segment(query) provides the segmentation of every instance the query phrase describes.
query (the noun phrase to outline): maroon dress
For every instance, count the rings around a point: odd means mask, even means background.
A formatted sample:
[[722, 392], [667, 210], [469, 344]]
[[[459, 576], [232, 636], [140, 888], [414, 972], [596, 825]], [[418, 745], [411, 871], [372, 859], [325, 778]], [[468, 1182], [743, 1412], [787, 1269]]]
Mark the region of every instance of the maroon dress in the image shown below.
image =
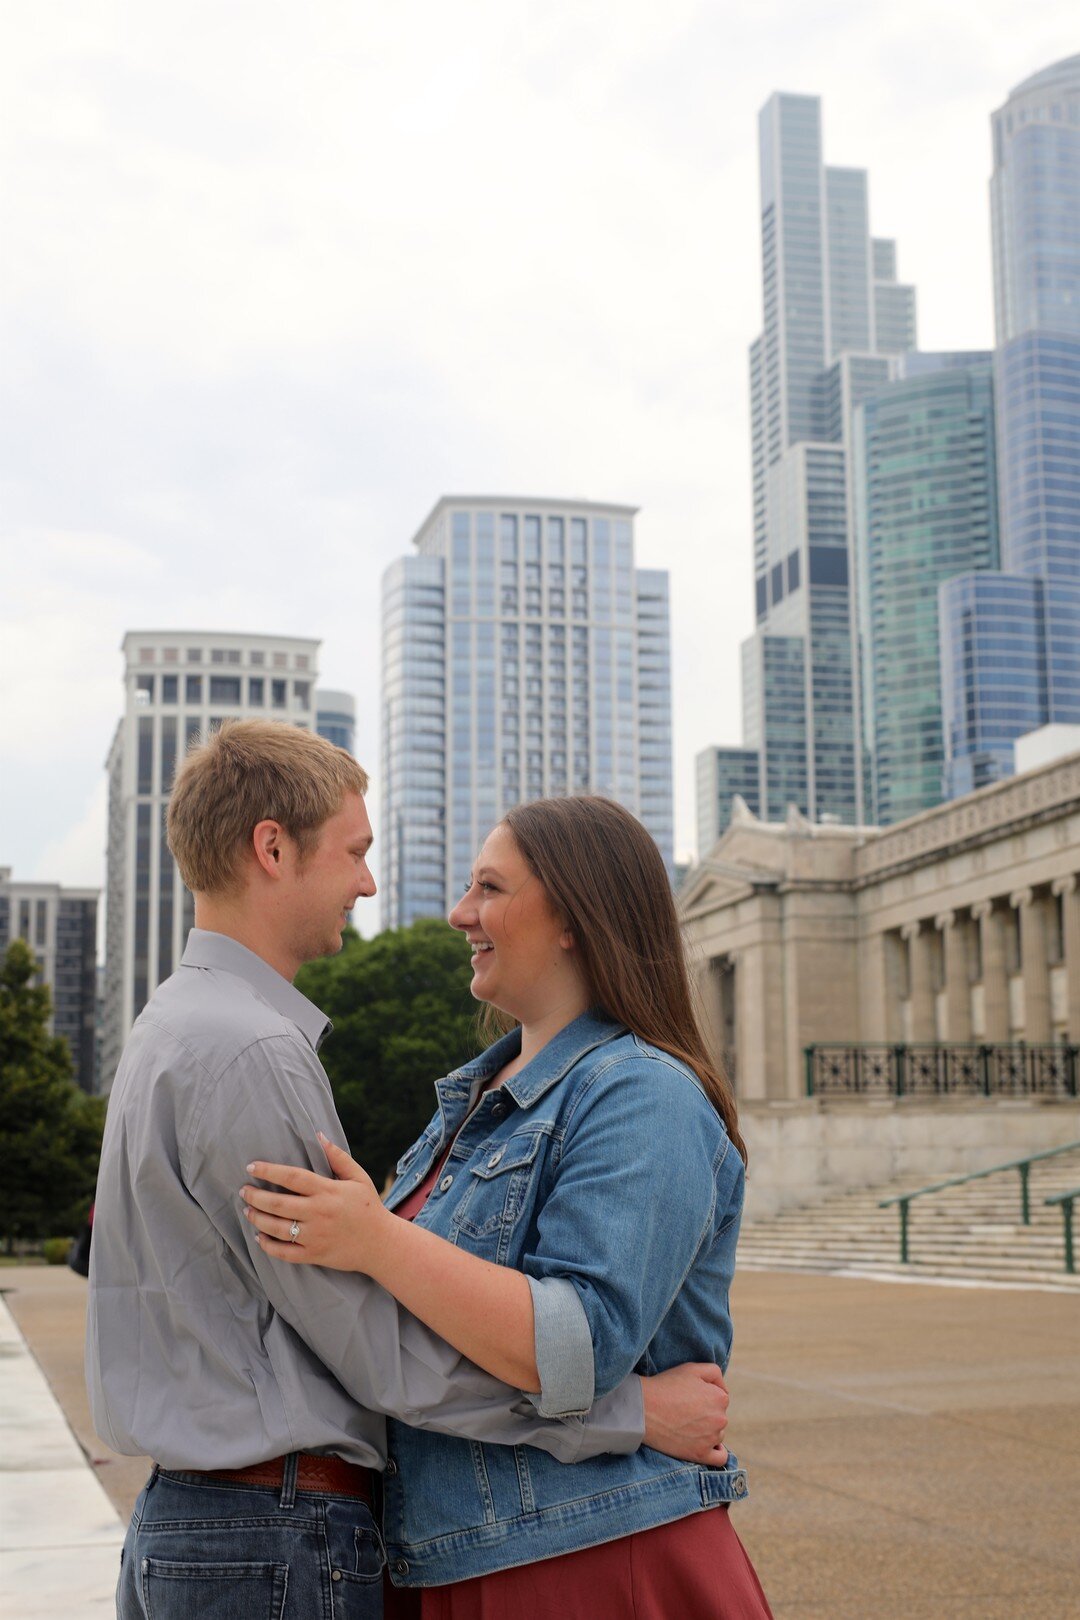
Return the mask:
[[[727, 1504], [578, 1551], [436, 1587], [403, 1590], [384, 1583], [384, 1620], [560, 1620], [697, 1620], [773, 1620], [755, 1571], [729, 1519]], [[411, 1221], [425, 1203], [442, 1168], [442, 1159], [397, 1210], [398, 1215]]]

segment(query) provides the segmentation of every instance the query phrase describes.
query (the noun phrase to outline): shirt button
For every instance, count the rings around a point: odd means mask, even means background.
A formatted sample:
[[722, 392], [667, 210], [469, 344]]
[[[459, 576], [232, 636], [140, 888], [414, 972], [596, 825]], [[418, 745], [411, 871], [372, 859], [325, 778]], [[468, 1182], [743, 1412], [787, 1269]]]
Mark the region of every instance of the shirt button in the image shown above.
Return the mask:
[[398, 1466], [394, 1457], [388, 1457], [385, 1470], [386, 1474], [393, 1476], [398, 1473]]
[[340, 1569], [334, 1569], [331, 1573], [331, 1577], [333, 1581], [339, 1581], [343, 1578]]
[[454, 1179], [452, 1175], [446, 1175], [441, 1181], [439, 1185], [440, 1191], [445, 1192], [451, 1187]]
[[507, 1111], [505, 1103], [499, 1102], [492, 1107], [491, 1114], [494, 1119], [500, 1119], [504, 1117]]
[[488, 1159], [488, 1168], [495, 1168], [501, 1161], [504, 1155], [505, 1149], [500, 1149]]
[[404, 1559], [398, 1559], [394, 1561], [392, 1568], [395, 1574], [403, 1576], [408, 1574], [409, 1570], [409, 1563]]
[[732, 1484], [733, 1494], [737, 1497], [744, 1497], [747, 1493], [747, 1482], [744, 1475], [738, 1474]]

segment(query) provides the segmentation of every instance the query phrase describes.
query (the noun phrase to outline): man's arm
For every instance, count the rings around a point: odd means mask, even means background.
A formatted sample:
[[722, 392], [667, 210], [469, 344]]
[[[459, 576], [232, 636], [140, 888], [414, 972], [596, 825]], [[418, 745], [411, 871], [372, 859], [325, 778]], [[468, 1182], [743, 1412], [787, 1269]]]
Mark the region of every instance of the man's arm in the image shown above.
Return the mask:
[[645, 1427], [640, 1379], [630, 1377], [594, 1408], [587, 1422], [542, 1420], [523, 1395], [479, 1369], [402, 1308], [384, 1289], [366, 1277], [316, 1268], [279, 1265], [261, 1251], [243, 1215], [239, 1192], [246, 1178], [246, 1164], [258, 1155], [328, 1171], [317, 1133], [343, 1139], [327, 1079], [316, 1059], [293, 1038], [277, 1035], [250, 1045], [204, 1095], [198, 1115], [179, 1143], [185, 1184], [251, 1280], [252, 1292], [263, 1297], [360, 1404], [420, 1428], [504, 1444], [531, 1444], [569, 1462], [604, 1451], [631, 1452], [642, 1442]]

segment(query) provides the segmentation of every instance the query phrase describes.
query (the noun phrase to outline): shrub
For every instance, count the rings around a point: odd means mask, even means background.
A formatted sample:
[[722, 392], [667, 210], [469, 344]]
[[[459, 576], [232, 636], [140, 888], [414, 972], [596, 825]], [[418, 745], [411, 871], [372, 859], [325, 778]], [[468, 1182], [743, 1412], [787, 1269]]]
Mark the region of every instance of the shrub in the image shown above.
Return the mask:
[[49, 1265], [57, 1265], [65, 1263], [73, 1239], [65, 1237], [53, 1237], [48, 1239], [43, 1243], [42, 1250], [44, 1258]]

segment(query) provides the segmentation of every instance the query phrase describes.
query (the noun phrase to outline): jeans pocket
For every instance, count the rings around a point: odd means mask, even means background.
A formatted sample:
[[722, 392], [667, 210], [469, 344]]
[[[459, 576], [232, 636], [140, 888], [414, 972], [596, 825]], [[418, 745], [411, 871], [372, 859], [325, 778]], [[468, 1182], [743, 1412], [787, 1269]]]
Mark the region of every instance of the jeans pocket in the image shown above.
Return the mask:
[[355, 1570], [335, 1569], [332, 1573], [332, 1620], [383, 1620], [383, 1570], [386, 1560], [381, 1537], [375, 1528], [358, 1527], [355, 1532]]
[[288, 1573], [288, 1564], [184, 1561], [145, 1557], [141, 1563], [141, 1587], [147, 1620], [234, 1620], [283, 1620]]
[[332, 1583], [332, 1620], [382, 1620], [384, 1609], [383, 1597], [384, 1593], [381, 1571], [376, 1575], [360, 1574], [343, 1571], [334, 1571]]
[[376, 1528], [358, 1527], [355, 1532], [355, 1568], [352, 1573], [342, 1572], [350, 1579], [361, 1582], [374, 1582], [380, 1580], [386, 1561], [385, 1553], [381, 1537]]

